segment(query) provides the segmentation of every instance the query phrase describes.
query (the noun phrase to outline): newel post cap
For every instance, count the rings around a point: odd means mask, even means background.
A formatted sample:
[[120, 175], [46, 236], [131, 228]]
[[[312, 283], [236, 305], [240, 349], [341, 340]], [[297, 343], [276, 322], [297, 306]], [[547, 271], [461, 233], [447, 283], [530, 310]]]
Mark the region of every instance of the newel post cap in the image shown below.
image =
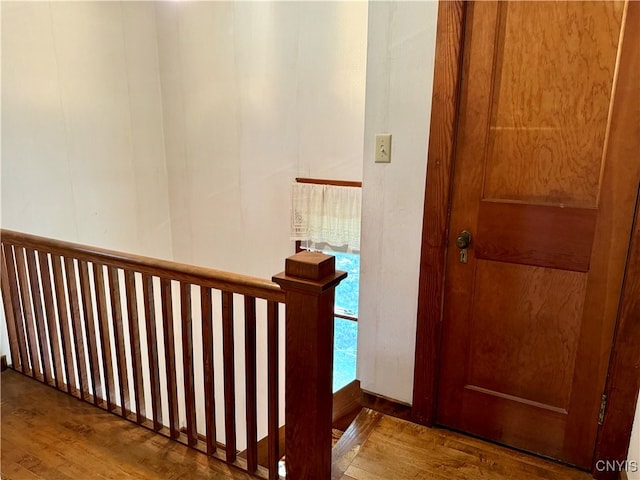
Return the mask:
[[301, 290], [313, 293], [321, 293], [331, 288], [337, 286], [347, 275], [346, 271], [335, 271], [335, 257], [318, 252], [313, 252], [303, 251], [287, 258], [285, 262], [285, 271], [273, 276], [272, 281], [278, 284], [285, 290]]

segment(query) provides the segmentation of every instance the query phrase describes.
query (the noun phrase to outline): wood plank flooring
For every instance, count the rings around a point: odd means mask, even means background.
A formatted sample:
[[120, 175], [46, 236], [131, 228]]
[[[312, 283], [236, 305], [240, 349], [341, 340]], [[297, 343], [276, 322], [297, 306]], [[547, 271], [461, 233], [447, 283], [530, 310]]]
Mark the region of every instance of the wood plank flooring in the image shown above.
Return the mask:
[[[9, 370], [1, 373], [1, 477], [6, 480], [135, 479], [145, 480], [168, 479], [248, 479], [252, 477], [173, 441]], [[588, 480], [591, 475], [561, 465], [446, 430], [430, 429], [365, 409], [361, 415], [363, 431], [347, 430], [340, 441], [352, 439], [351, 446], [338, 443], [336, 450], [342, 450], [339, 479], [347, 480]]]
[[251, 479], [252, 477], [207, 456], [93, 406], [66, 395], [15, 372], [8, 370], [1, 374], [1, 479], [89, 480], [94, 479], [152, 480], [159, 479]]
[[344, 472], [340, 480], [403, 480], [408, 479], [453, 480], [591, 480], [590, 474], [572, 468], [453, 432], [441, 429], [424, 427], [399, 419], [387, 416], [383, 416]]

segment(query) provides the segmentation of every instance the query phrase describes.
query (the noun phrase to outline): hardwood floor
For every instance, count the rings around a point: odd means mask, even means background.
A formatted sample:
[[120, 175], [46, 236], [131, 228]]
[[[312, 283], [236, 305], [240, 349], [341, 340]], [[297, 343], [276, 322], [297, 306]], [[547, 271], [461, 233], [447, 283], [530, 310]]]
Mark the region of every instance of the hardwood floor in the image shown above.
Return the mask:
[[[1, 479], [49, 480], [92, 479], [248, 479], [252, 477], [204, 455], [86, 403], [80, 401], [9, 370], [1, 373]], [[585, 480], [591, 478], [589, 474], [446, 430], [430, 429], [365, 409], [336, 445], [333, 457], [339, 456], [340, 480]]]
[[379, 421], [344, 472], [341, 480], [397, 480], [412, 479], [445, 480], [586, 480], [592, 478], [589, 474], [549, 461], [453, 432], [436, 428], [431, 429], [396, 418], [383, 416]]
[[7, 369], [1, 376], [1, 420], [1, 479], [51, 480], [130, 479], [142, 480], [163, 479], [249, 479], [254, 478], [218, 461], [84, 402], [78, 400]]

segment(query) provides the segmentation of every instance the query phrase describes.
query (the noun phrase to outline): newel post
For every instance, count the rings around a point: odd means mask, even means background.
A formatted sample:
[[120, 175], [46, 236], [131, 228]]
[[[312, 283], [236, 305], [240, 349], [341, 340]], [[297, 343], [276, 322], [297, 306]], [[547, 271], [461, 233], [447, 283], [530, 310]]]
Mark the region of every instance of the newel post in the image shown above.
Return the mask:
[[347, 276], [346, 272], [335, 271], [335, 257], [315, 252], [301, 252], [286, 259], [285, 271], [273, 277], [273, 281], [280, 285], [286, 296], [286, 314], [285, 445], [287, 480], [327, 480], [331, 477], [332, 419], [332, 396], [334, 311], [335, 286]]

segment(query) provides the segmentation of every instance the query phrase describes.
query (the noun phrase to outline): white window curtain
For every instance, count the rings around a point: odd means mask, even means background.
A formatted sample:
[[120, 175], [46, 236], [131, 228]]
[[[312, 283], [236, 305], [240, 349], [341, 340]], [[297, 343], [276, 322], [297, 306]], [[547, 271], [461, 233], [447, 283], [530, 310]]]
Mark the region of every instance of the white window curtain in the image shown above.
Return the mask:
[[351, 251], [360, 251], [361, 199], [361, 188], [301, 183], [295, 182], [292, 187], [291, 235], [291, 239], [310, 242], [318, 244], [324, 243]]

